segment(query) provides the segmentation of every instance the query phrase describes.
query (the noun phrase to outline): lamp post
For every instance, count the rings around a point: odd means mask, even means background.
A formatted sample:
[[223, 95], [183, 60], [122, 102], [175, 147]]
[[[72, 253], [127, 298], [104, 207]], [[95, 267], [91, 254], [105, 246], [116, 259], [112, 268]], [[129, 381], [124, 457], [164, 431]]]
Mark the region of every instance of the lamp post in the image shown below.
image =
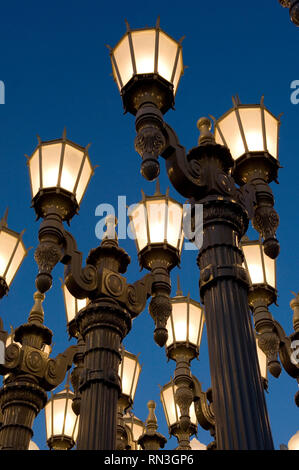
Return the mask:
[[[178, 449], [184, 450], [185, 449], [190, 450], [190, 436], [195, 433], [194, 426], [196, 422], [190, 418], [190, 410], [194, 399], [193, 386], [193, 378], [190, 369], [191, 361], [196, 357], [198, 357], [204, 322], [204, 316], [203, 309], [199, 303], [190, 298], [190, 296], [183, 296], [178, 277], [178, 286], [176, 296], [171, 299], [172, 307], [172, 311], [167, 323], [168, 335], [168, 339], [166, 345], [166, 353], [168, 358], [173, 359], [176, 363], [173, 386], [169, 384], [162, 389], [161, 395], [170, 433], [176, 435], [178, 439], [179, 445]], [[171, 406], [169, 400], [166, 396], [172, 390], [171, 401], [173, 398], [174, 407], [175, 411], [179, 410], [179, 415], [175, 414], [176, 418], [175, 423], [171, 423], [169, 411], [167, 411], [167, 406]]]
[[[246, 272], [242, 266], [243, 255], [238, 244], [248, 227], [249, 217], [254, 220], [255, 226], [264, 239], [265, 251], [272, 259], [278, 255], [279, 245], [275, 235], [279, 219], [273, 207], [274, 202], [269, 183], [275, 179], [279, 166], [276, 154], [272, 155], [276, 147], [272, 139], [273, 135], [277, 138], [279, 120], [275, 118], [260, 103], [260, 117], [255, 128], [260, 146], [252, 146], [249, 138], [255, 106], [248, 105], [241, 112], [239, 102], [235, 102], [236, 118], [242, 113], [245, 121], [241, 123], [243, 131], [242, 139], [247, 145], [242, 153], [236, 156], [238, 163], [225, 143], [229, 141], [228, 134], [232, 135], [231, 124], [222, 130], [222, 135], [212, 135], [210, 121], [204, 117], [197, 122], [200, 133], [198, 146], [186, 153], [173, 129], [165, 122], [163, 116], [173, 105], [176, 89], [171, 78], [160, 77], [158, 67], [160, 56], [160, 43], [145, 41], [150, 29], [137, 30], [139, 41], [136, 53], [134, 41], [128, 40], [135, 35], [135, 30], [128, 30], [123, 39], [110, 52], [114, 77], [118, 84], [125, 110], [134, 115], [137, 134], [135, 141], [135, 148], [142, 158], [141, 172], [150, 182], [159, 175], [159, 155], [165, 159], [168, 176], [175, 189], [194, 205], [203, 204], [203, 225], [195, 224], [195, 231], [203, 230], [203, 243], [199, 250], [198, 263], [200, 270], [200, 292], [205, 311], [209, 349], [214, 408], [216, 420], [217, 448], [222, 449], [273, 449], [273, 444], [258, 363], [255, 341], [248, 304], [248, 284]], [[180, 44], [172, 40], [182, 66], [175, 69], [180, 77], [183, 73], [182, 50]], [[148, 54], [148, 50], [155, 59], [150, 61], [145, 73], [139, 65]], [[120, 80], [122, 67], [128, 71], [125, 84]], [[161, 30], [158, 22], [155, 29], [155, 38], [160, 37]], [[128, 47], [124, 50], [119, 47], [127, 40]], [[268, 142], [268, 129], [272, 129], [271, 138]], [[216, 129], [221, 127], [220, 119], [215, 125]], [[232, 173], [240, 186], [236, 186]], [[249, 172], [248, 182], [243, 180]], [[237, 124], [241, 130], [239, 118]], [[236, 372], [232, 375], [231, 368]], [[226, 140], [220, 143], [222, 137]], [[132, 88], [126, 87], [130, 83]]]
[[[170, 271], [179, 263], [180, 257], [181, 224], [176, 227], [172, 217], [161, 218], [155, 209], [158, 201], [159, 211], [164, 203], [164, 214], [171, 214], [174, 207], [182, 207], [168, 197], [161, 194], [146, 198], [145, 206], [147, 213], [141, 232], [149, 233], [150, 237], [138, 252], [140, 264], [150, 272], [133, 284], [129, 284], [123, 276], [130, 261], [128, 254], [119, 246], [115, 229], [117, 221], [111, 216], [107, 216], [107, 230], [101, 245], [89, 252], [86, 266], [82, 268], [82, 253], [78, 250], [75, 238], [64, 228], [63, 221], [69, 222], [77, 212], [93, 171], [87, 149], [67, 140], [65, 131], [61, 139], [43, 142], [39, 139], [38, 145], [28, 160], [32, 192], [32, 204], [38, 218], [43, 218], [39, 231], [39, 244], [35, 252], [35, 259], [40, 269], [35, 284], [41, 293], [47, 292], [52, 284], [52, 270], [59, 261], [65, 265], [65, 301], [68, 315], [70, 298], [86, 300], [86, 306], [80, 309], [76, 300], [72, 310], [74, 317], [68, 319], [69, 335], [79, 338], [74, 359], [76, 367], [72, 373], [72, 381], [75, 393], [74, 412], [80, 415], [77, 449], [106, 450], [115, 449], [117, 405], [121, 392], [121, 383], [118, 375], [121, 358], [120, 347], [123, 339], [131, 329], [132, 321], [144, 308], [148, 297], [152, 296], [149, 308], [156, 325], [154, 336], [157, 343], [163, 347], [167, 339], [167, 331], [165, 327], [171, 308], [169, 297], [170, 291]], [[152, 236], [153, 223], [156, 233], [164, 235], [161, 240]], [[136, 210], [132, 216], [133, 224], [137, 221]], [[137, 232], [140, 225], [134, 225]]]

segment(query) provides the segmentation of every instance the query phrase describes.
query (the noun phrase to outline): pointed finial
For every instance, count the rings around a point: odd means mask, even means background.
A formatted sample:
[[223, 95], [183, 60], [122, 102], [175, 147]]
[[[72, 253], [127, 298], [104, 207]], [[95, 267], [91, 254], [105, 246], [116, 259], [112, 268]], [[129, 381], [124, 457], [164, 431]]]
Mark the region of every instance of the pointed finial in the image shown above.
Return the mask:
[[158, 16], [156, 22], [156, 28], [157, 30], [160, 26], [160, 16]]
[[177, 289], [176, 296], [183, 296], [183, 295], [180, 284], [180, 278], [178, 274], [177, 279]]
[[160, 185], [159, 178], [157, 178], [156, 182], [156, 186], [154, 196], [158, 196], [162, 195], [160, 189]]
[[126, 18], [125, 20], [124, 20], [126, 25], [127, 31], [130, 31], [130, 26]]
[[63, 140], [67, 139], [66, 138], [66, 127], [64, 127], [62, 137]]
[[152, 400], [150, 400], [147, 404], [147, 405], [149, 412], [148, 416], [146, 420], [146, 425], [147, 431], [154, 433], [157, 429], [158, 427], [157, 418], [155, 413], [156, 403]]
[[206, 117], [201, 117], [197, 122], [197, 128], [198, 128], [200, 132], [200, 136], [198, 140], [198, 145], [212, 144], [216, 142], [215, 141], [213, 134], [211, 132], [212, 125], [210, 119]]
[[7, 207], [4, 214], [4, 215], [0, 221], [0, 228], [7, 227], [8, 210], [8, 209]]
[[42, 293], [38, 291], [34, 293], [33, 297], [35, 302], [33, 306], [29, 315], [28, 322], [31, 323], [38, 323], [43, 324], [44, 318], [44, 312], [42, 304], [45, 298], [45, 294]]

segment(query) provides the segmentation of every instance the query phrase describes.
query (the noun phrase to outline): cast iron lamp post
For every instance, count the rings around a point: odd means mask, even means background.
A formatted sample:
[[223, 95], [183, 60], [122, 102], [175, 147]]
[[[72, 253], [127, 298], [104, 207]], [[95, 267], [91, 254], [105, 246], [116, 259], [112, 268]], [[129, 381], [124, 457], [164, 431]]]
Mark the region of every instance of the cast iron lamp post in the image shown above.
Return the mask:
[[290, 17], [293, 23], [297, 26], [299, 26], [299, 1], [297, 0], [279, 0], [279, 3], [285, 8], [289, 8], [289, 11]]
[[[63, 222], [69, 222], [77, 212], [93, 171], [87, 149], [67, 140], [65, 131], [61, 139], [43, 142], [39, 139], [38, 146], [28, 160], [32, 192], [32, 204], [38, 217], [43, 219], [39, 231], [39, 244], [35, 252], [35, 259], [40, 269], [35, 284], [42, 295], [52, 286], [52, 270], [59, 261], [65, 265], [65, 301], [67, 309], [69, 334], [79, 339], [73, 359], [76, 366], [71, 376], [75, 394], [73, 408], [75, 414], [80, 416], [77, 445], [77, 449], [114, 450], [116, 439], [116, 421], [118, 401], [121, 393], [121, 386], [118, 374], [121, 357], [120, 348], [123, 339], [131, 329], [132, 321], [144, 308], [148, 298], [152, 296], [149, 309], [156, 326], [154, 337], [158, 344], [164, 345], [167, 339], [166, 323], [171, 311], [170, 295], [170, 272], [179, 262], [182, 243], [182, 221], [177, 228], [177, 213], [182, 218], [182, 207], [170, 198], [157, 192], [153, 197], [144, 198], [138, 207], [142, 208], [144, 200], [148, 216], [140, 222], [137, 209], [132, 216], [133, 227], [137, 232], [140, 265], [151, 272], [133, 284], [128, 284], [123, 276], [130, 261], [128, 254], [119, 246], [115, 229], [116, 221], [114, 217], [107, 217], [107, 228], [105, 236], [100, 246], [90, 251], [86, 266], [82, 268], [82, 256], [73, 237], [64, 227]], [[68, 293], [75, 298], [86, 302], [86, 307], [78, 306], [78, 300], [71, 306]], [[139, 235], [145, 232], [149, 237], [141, 248]], [[161, 209], [165, 216], [161, 217]]]
[[[49, 357], [49, 348], [44, 347], [51, 345], [52, 333], [44, 324], [44, 313], [42, 305], [45, 295], [38, 291], [34, 295], [35, 302], [26, 323], [15, 329], [13, 336], [8, 342], [5, 351], [5, 363], [0, 365], [0, 373], [4, 376], [3, 385], [0, 391], [0, 406], [3, 414], [0, 432], [0, 450], [27, 450], [33, 433], [32, 428], [35, 417], [47, 403], [47, 393], [59, 385], [64, 379], [67, 370], [71, 367], [76, 350], [76, 346], [71, 346], [63, 353], [59, 354], [55, 359]], [[3, 338], [5, 332], [1, 332]]]
[[[279, 245], [275, 235], [278, 224], [278, 217], [273, 207], [274, 201], [269, 185], [276, 178], [279, 166], [277, 148], [279, 121], [264, 106], [263, 101], [258, 105], [242, 105], [235, 100], [233, 110], [215, 123], [215, 136], [211, 134], [211, 122], [204, 117], [197, 122], [200, 133], [198, 145], [187, 153], [173, 130], [164, 120], [163, 116], [173, 105], [177, 84], [172, 80], [175, 74], [182, 75], [183, 68], [181, 44], [169, 38], [180, 59], [179, 67], [174, 68], [169, 51], [169, 66], [172, 71], [167, 78], [159, 73], [157, 65], [164, 56], [161, 51], [159, 39], [162, 32], [158, 23], [154, 29], [128, 30], [124, 37], [110, 52], [114, 77], [118, 84], [125, 110], [135, 115], [136, 132], [135, 148], [142, 158], [141, 172], [150, 182], [159, 175], [159, 155], [165, 159], [168, 176], [175, 189], [194, 205], [203, 204], [203, 228], [194, 222], [195, 231], [203, 230], [203, 242], [198, 254], [198, 264], [200, 271], [200, 292], [205, 311], [209, 349], [214, 411], [216, 419], [216, 437], [218, 449], [248, 450], [253, 449], [274, 449], [259, 368], [255, 340], [248, 304], [248, 279], [243, 265], [243, 256], [239, 243], [246, 232], [250, 218], [263, 238], [265, 253], [273, 259], [278, 255]], [[237, 130], [238, 146], [230, 151], [228, 145], [232, 145]], [[147, 57], [151, 57], [145, 70], [138, 65]], [[156, 40], [146, 41], [149, 33]], [[122, 72], [126, 70], [126, 79], [122, 80]], [[138, 45], [132, 39], [136, 34]]]

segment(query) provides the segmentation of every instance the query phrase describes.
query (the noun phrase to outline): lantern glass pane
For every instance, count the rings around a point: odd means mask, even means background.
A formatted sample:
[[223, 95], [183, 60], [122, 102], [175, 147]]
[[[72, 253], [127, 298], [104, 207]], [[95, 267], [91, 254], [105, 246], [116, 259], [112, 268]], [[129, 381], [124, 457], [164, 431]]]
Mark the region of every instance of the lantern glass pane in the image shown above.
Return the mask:
[[199, 347], [200, 345], [202, 335], [203, 327], [204, 322], [203, 311], [201, 308], [194, 305], [190, 302], [189, 305], [189, 342]]
[[263, 250], [264, 262], [265, 266], [266, 278], [266, 283], [274, 288], [276, 288], [276, 284], [275, 267], [275, 261], [276, 260], [272, 259], [264, 253], [264, 248]]
[[245, 108], [241, 107], [243, 108], [239, 108], [239, 112], [247, 144], [249, 151], [261, 151], [265, 150], [264, 148], [263, 131], [262, 124], [261, 109], [260, 107], [250, 108]]
[[67, 409], [65, 423], [64, 431], [64, 435], [71, 438], [73, 437], [76, 421], [77, 417], [73, 410], [72, 409], [72, 398], [70, 395], [67, 401]]
[[139, 438], [143, 433], [144, 431], [144, 427], [143, 423], [133, 420], [131, 428], [133, 437], [133, 439], [136, 443], [137, 442]]
[[179, 417], [177, 407], [175, 404], [174, 392], [172, 384], [169, 385], [163, 388], [162, 392], [163, 398], [163, 403], [164, 411], [168, 427], [169, 427], [176, 423], [177, 422]]
[[26, 250], [22, 242], [23, 241], [20, 241], [15, 252], [12, 260], [6, 275], [6, 281], [8, 286], [10, 285], [13, 279], [23, 260], [26, 254]]
[[[122, 373], [121, 380], [122, 388], [122, 392], [123, 394], [131, 397], [132, 398], [134, 396], [137, 384], [136, 381], [136, 377], [134, 377], [136, 365], [136, 361], [134, 358], [124, 355], [122, 359], [122, 363], [120, 365], [120, 373]], [[138, 372], [137, 375], [138, 377]]]
[[148, 219], [149, 229], [150, 238], [149, 243], [164, 243], [165, 239], [165, 228], [166, 220], [165, 218], [167, 205], [164, 199], [163, 200], [159, 199], [160, 200], [150, 200], [146, 201], [146, 206]]
[[42, 145], [42, 188], [56, 187], [58, 184], [58, 179], [60, 166], [61, 156], [62, 143], [56, 143], [54, 144]]
[[132, 39], [135, 59], [137, 74], [143, 74], [154, 73], [155, 44], [156, 29], [150, 29], [152, 30], [132, 31]]
[[0, 276], [4, 277], [9, 263], [14, 250], [16, 245], [18, 242], [18, 238], [14, 235], [4, 230], [0, 230]]
[[191, 403], [193, 404], [191, 404], [189, 412], [190, 416], [191, 423], [195, 425], [196, 427], [197, 425], [197, 420], [196, 415], [194, 402]]
[[78, 176], [84, 154], [84, 152], [70, 145], [66, 144], [65, 147], [62, 172], [61, 177], [60, 186], [64, 189], [72, 193], [74, 191], [74, 187]]
[[[118, 69], [122, 81], [122, 85], [125, 86], [128, 81], [130, 80], [133, 75], [133, 71], [131, 55], [128, 37], [127, 34], [120, 42], [116, 47], [113, 53]], [[115, 73], [115, 77], [117, 80], [117, 76]]]
[[83, 167], [81, 175], [77, 186], [76, 193], [76, 198], [79, 205], [81, 201], [86, 189], [93, 171], [89, 158], [87, 156], [83, 165]]
[[75, 297], [71, 294], [65, 285], [63, 287], [65, 306], [67, 318], [67, 321], [68, 323], [74, 319], [76, 314], [76, 301]]
[[278, 158], [278, 135], [279, 123], [277, 119], [273, 116], [265, 109], [264, 111], [265, 119], [266, 134], [267, 140], [267, 149], [271, 156], [275, 158]]
[[[239, 126], [237, 119], [235, 110], [232, 110], [231, 112], [221, 119], [218, 123], [218, 125], [225, 140], [226, 144], [230, 150], [231, 154], [234, 159], [238, 158], [245, 153], [245, 149]], [[215, 139], [217, 143], [224, 144], [219, 133], [216, 128]]]
[[183, 211], [182, 207], [178, 204], [170, 201], [168, 203], [168, 208], [167, 239], [167, 243], [175, 248], [178, 248], [178, 243], [182, 236], [182, 215]]
[[179, 55], [176, 69], [173, 81], [174, 90], [174, 94], [176, 94], [179, 82], [184, 70], [183, 65], [182, 48], [179, 53]]
[[148, 244], [147, 227], [147, 219], [145, 207], [145, 204], [141, 203], [135, 205], [133, 209], [130, 210], [130, 215], [132, 231], [136, 239], [139, 252]]
[[256, 343], [258, 360], [260, 369], [261, 377], [265, 379], [267, 379], [267, 359], [266, 355], [260, 348], [258, 344], [258, 340], [256, 337]]
[[32, 198], [36, 195], [40, 188], [40, 176], [39, 155], [39, 147], [34, 153], [30, 159], [29, 162], [29, 167], [30, 175], [32, 190]]
[[188, 340], [187, 323], [187, 310], [188, 306], [187, 302], [178, 302], [180, 303], [174, 302], [176, 303], [172, 303], [172, 313], [174, 328], [174, 333], [175, 341], [178, 342], [185, 342]]
[[47, 440], [52, 437], [52, 401], [48, 401], [45, 407], [45, 413], [46, 431], [46, 440]]
[[258, 243], [253, 245], [248, 245], [242, 246], [247, 265], [248, 269], [248, 273], [250, 277], [252, 284], [256, 284], [265, 283], [261, 255], [260, 245]]
[[168, 81], [171, 82], [175, 61], [178, 45], [176, 42], [163, 32], [160, 30], [159, 35], [158, 70], [158, 74]]
[[65, 393], [65, 389], [63, 392], [58, 393], [55, 397], [53, 401], [53, 426], [52, 435], [55, 436], [62, 435], [63, 431], [63, 427], [65, 418], [66, 408], [66, 398], [58, 398], [60, 394]]

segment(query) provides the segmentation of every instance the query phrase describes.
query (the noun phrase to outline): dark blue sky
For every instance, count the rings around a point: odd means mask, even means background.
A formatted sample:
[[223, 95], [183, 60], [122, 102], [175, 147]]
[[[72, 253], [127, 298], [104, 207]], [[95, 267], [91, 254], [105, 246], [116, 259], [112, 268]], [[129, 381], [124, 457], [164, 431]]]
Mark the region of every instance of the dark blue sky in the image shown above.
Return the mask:
[[[184, 64], [188, 66], [181, 81], [176, 98], [176, 111], [168, 112], [166, 119], [179, 135], [181, 143], [188, 149], [196, 145], [198, 136], [196, 124], [198, 118], [210, 114], [218, 118], [232, 106], [231, 96], [239, 94], [242, 103], [256, 103], [265, 95], [265, 105], [276, 115], [283, 113], [280, 140], [280, 184], [273, 187], [280, 224], [278, 235], [281, 245], [281, 253], [277, 263], [279, 296], [278, 305], [270, 309], [289, 335], [292, 330], [291, 291], [299, 291], [298, 256], [299, 248], [298, 195], [299, 151], [298, 140], [299, 106], [291, 103], [290, 82], [299, 79], [298, 60], [298, 29], [290, 22], [287, 10], [282, 9], [277, 0], [226, 1], [157, 1], [103, 2], [91, 0], [79, 1], [12, 1], [1, 6], [0, 25], [0, 79], [5, 83], [6, 103], [0, 107], [1, 213], [9, 206], [8, 226], [19, 231], [26, 229], [24, 239], [27, 247], [33, 247], [17, 275], [8, 296], [1, 301], [0, 312], [6, 328], [15, 327], [26, 321], [33, 302], [34, 284], [37, 268], [33, 259], [39, 225], [30, 206], [31, 193], [25, 154], [31, 154], [37, 144], [36, 133], [44, 140], [60, 137], [66, 126], [68, 138], [83, 146], [91, 142], [90, 153], [92, 163], [98, 166], [81, 205], [80, 214], [72, 220], [71, 229], [84, 256], [99, 243], [95, 235], [96, 218], [95, 209], [101, 203], [109, 203], [117, 207], [117, 196], [126, 196], [128, 205], [140, 200], [142, 187], [147, 194], [153, 194], [154, 186], [140, 176], [140, 158], [134, 150], [134, 117], [123, 114], [121, 99], [112, 77], [107, 44], [114, 46], [125, 31], [125, 17], [133, 28], [153, 26], [160, 14], [161, 28], [177, 39], [186, 36], [183, 45]], [[134, 323], [133, 329], [124, 343], [128, 350], [140, 356], [143, 368], [135, 400], [134, 413], [144, 421], [147, 416], [146, 402], [151, 399], [156, 401], [160, 432], [169, 437], [159, 397], [159, 386], [168, 382], [174, 371], [174, 362], [167, 363], [165, 353], [153, 342], [153, 322], [146, 310]], [[276, 449], [298, 430], [298, 412], [293, 397], [297, 390], [296, 382], [283, 371], [279, 379], [269, 378], [268, 408]], [[64, 308], [59, 279], [64, 273], [61, 265], [54, 269], [55, 282], [44, 303], [45, 324], [54, 331], [54, 357], [68, 346]], [[198, 300], [198, 274], [195, 251], [183, 251], [180, 274], [183, 291]], [[192, 364], [192, 371], [207, 389], [210, 385], [206, 332], [204, 331], [200, 359]], [[128, 271], [128, 279], [133, 282], [140, 277], [134, 242], [129, 239], [121, 242], [132, 258]], [[41, 449], [46, 449], [43, 411], [34, 424], [34, 440]], [[211, 440], [209, 434], [199, 428], [198, 439], [206, 445]], [[161, 161], [161, 188], [165, 191], [169, 183]], [[172, 437], [167, 448], [176, 447], [176, 440]], [[180, 197], [171, 187], [170, 194], [182, 202]], [[174, 293], [177, 269], [173, 273]]]

